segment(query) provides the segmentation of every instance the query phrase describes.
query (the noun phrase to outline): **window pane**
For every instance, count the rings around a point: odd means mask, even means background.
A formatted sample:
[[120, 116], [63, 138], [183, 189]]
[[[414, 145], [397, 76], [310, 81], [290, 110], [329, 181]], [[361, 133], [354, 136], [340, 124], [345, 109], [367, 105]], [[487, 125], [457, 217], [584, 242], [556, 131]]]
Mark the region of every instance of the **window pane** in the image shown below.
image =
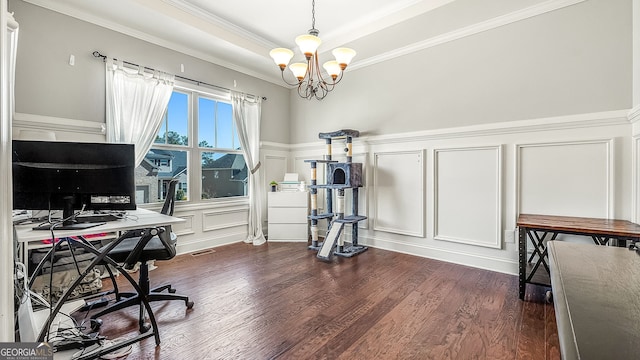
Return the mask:
[[208, 199], [238, 196], [246, 196], [248, 183], [248, 171], [245, 163], [244, 158], [241, 154], [230, 154], [215, 152], [202, 152], [202, 190], [201, 199]]
[[136, 203], [140, 204], [147, 203], [161, 202], [165, 200], [168, 182], [174, 178], [179, 180], [177, 187], [176, 200], [188, 200], [187, 184], [188, 184], [187, 169], [188, 152], [171, 150], [151, 149], [147, 154], [141, 164], [136, 169], [135, 181], [136, 183]]
[[188, 129], [189, 107], [189, 96], [190, 95], [173, 91], [162, 125], [155, 143], [182, 145], [188, 145]]
[[232, 115], [232, 105], [228, 103], [218, 102], [218, 105], [216, 113], [217, 119], [217, 127], [218, 127], [216, 135], [217, 144], [217, 148], [235, 149], [234, 144], [233, 132], [234, 127]]
[[215, 114], [216, 102], [217, 101], [205, 98], [198, 98], [198, 146], [210, 148], [215, 147]]

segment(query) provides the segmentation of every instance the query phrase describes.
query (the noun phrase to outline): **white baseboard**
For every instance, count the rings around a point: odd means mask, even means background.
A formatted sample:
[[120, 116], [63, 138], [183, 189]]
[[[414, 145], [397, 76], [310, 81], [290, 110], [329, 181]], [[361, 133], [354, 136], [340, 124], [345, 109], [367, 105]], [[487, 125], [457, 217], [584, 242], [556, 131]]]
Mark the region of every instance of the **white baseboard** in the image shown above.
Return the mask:
[[359, 236], [359, 245], [363, 245], [375, 248], [397, 252], [410, 255], [428, 258], [492, 271], [514, 275], [518, 275], [518, 264], [517, 260], [513, 260], [491, 257], [468, 253], [455, 252], [422, 245], [409, 244], [389, 239], [385, 239], [363, 236]]
[[195, 241], [185, 242], [181, 244], [178, 237], [177, 254], [179, 255], [191, 253], [208, 249], [231, 244], [235, 243], [242, 242], [247, 238], [247, 232], [237, 233], [225, 235], [220, 237], [199, 239]]

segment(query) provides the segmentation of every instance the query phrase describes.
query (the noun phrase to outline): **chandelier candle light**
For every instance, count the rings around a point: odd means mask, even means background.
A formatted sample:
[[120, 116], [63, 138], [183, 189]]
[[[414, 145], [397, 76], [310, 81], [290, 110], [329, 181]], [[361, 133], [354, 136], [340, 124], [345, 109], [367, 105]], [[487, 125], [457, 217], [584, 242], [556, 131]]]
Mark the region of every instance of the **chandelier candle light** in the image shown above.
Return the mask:
[[342, 78], [344, 70], [356, 54], [355, 51], [349, 48], [336, 48], [332, 52], [336, 60], [327, 61], [322, 65], [331, 79], [325, 79], [319, 66], [317, 50], [322, 41], [318, 36], [320, 31], [315, 28], [315, 0], [312, 0], [312, 26], [307, 35], [301, 35], [296, 37], [295, 41], [306, 58], [307, 63], [294, 63], [288, 66], [297, 79], [297, 83], [289, 83], [284, 76], [284, 71], [294, 54], [290, 49], [282, 48], [276, 48], [270, 51], [270, 55], [274, 61], [280, 68], [283, 80], [287, 84], [293, 86], [297, 86], [298, 94], [302, 97], [308, 99], [314, 98], [321, 100], [329, 93]]

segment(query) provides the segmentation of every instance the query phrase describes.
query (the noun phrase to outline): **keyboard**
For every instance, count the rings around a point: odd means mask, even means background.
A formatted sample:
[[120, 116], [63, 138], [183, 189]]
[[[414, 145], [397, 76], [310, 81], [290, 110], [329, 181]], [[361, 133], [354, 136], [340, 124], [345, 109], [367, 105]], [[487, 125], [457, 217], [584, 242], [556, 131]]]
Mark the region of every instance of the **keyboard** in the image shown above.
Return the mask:
[[76, 222], [81, 223], [92, 223], [109, 222], [118, 220], [123, 218], [122, 215], [110, 214], [88, 214], [86, 215], [79, 215], [75, 218]]

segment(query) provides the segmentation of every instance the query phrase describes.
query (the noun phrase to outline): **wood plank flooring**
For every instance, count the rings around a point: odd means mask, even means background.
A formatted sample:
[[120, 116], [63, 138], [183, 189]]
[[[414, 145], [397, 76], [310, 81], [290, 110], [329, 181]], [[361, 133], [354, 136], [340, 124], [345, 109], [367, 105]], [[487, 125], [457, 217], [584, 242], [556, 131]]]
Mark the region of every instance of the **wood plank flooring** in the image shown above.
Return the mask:
[[[352, 259], [336, 258], [330, 263], [320, 262], [304, 243], [271, 243], [263, 246], [232, 244], [198, 255], [181, 255], [172, 260], [158, 263], [159, 268], [150, 272], [152, 286], [168, 282], [195, 301], [193, 310], [186, 310], [183, 301], [152, 304], [160, 329], [161, 345], [156, 348], [152, 337], [134, 345], [130, 359], [560, 359], [553, 306], [544, 302], [544, 288], [529, 285], [526, 303], [518, 300], [518, 277], [479, 269], [372, 248]], [[109, 338], [135, 335], [137, 330], [137, 307], [104, 316], [101, 333]], [[123, 277], [118, 284], [125, 284]]]

